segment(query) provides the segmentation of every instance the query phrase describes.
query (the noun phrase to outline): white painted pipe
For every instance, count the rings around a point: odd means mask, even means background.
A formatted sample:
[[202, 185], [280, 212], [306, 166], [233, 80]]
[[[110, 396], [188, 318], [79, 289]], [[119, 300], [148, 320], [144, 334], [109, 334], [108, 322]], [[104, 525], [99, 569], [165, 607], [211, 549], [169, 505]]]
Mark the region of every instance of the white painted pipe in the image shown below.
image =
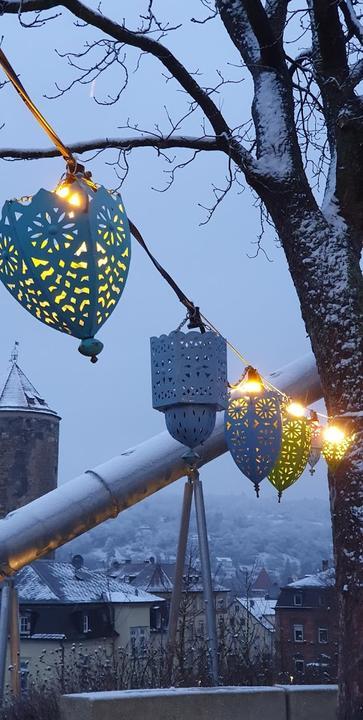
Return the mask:
[[[34, 560], [45, 555], [107, 519], [117, 516], [120, 512], [175, 481], [186, 474], [186, 466], [182, 457], [185, 447], [172, 439], [168, 432], [164, 432], [127, 451], [92, 470], [87, 470], [81, 475], [60, 486], [56, 489], [11, 513], [0, 521], [0, 579], [12, 574]], [[271, 374], [271, 381], [286, 393], [307, 403], [313, 402], [323, 396], [313, 354], [310, 354]], [[196, 449], [201, 458], [201, 466], [226, 452], [223, 414], [219, 413], [213, 434], [204, 444]]]

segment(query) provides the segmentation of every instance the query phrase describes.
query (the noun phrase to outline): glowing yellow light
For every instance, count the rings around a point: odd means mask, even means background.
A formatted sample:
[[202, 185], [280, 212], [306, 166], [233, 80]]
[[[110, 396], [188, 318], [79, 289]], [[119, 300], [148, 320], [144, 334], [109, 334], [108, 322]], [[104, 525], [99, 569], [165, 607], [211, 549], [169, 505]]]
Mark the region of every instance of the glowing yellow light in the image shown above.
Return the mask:
[[264, 390], [264, 385], [261, 377], [257, 371], [252, 367], [250, 366], [246, 368], [246, 372], [242, 380], [238, 383], [237, 388], [241, 393], [246, 394], [258, 394]]
[[297, 402], [291, 402], [286, 408], [287, 412], [294, 417], [303, 417], [305, 413], [305, 408], [301, 403]]
[[324, 429], [323, 434], [324, 440], [329, 443], [335, 444], [339, 444], [343, 442], [345, 438], [345, 432], [341, 429], [333, 425], [329, 425]]
[[244, 393], [249, 394], [253, 394], [261, 392], [263, 390], [263, 386], [260, 382], [253, 380], [247, 380], [243, 382], [238, 386]]
[[64, 185], [59, 187], [58, 187], [56, 191], [56, 194], [62, 198], [67, 198], [70, 192], [70, 189], [68, 185]]
[[71, 205], [76, 207], [80, 207], [82, 203], [82, 199], [80, 193], [76, 192], [69, 197], [68, 201]]

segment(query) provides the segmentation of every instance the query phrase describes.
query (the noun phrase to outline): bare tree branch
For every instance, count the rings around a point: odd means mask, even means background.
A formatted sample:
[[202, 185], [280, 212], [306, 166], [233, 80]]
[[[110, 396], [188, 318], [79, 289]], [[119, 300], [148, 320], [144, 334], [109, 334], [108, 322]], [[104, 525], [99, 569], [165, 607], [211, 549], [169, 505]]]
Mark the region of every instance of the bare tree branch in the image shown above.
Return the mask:
[[340, 5], [350, 36], [355, 36], [363, 46], [363, 27], [361, 23], [354, 10], [351, 0], [343, 0]]
[[[21, 3], [17, 2], [7, 2], [3, 1], [0, 7], [2, 13], [17, 13], [21, 7], [22, 12], [38, 11], [57, 6], [62, 6], [67, 9], [81, 20], [94, 26], [120, 42], [138, 48], [143, 52], [147, 52], [157, 58], [201, 108], [217, 135], [223, 138], [227, 149], [230, 135], [230, 129], [222, 114], [211, 98], [197, 82], [170, 50], [156, 40], [147, 35], [131, 31], [105, 16], [91, 9], [78, 0], [63, 0], [59, 2], [55, 0], [26, 0]], [[246, 150], [242, 151], [248, 155]]]
[[[218, 138], [205, 136], [200, 138], [183, 136], [174, 136], [164, 137], [153, 134], [126, 138], [115, 138], [97, 139], [89, 141], [70, 144], [68, 147], [72, 152], [81, 154], [87, 152], [96, 150], [117, 149], [129, 150], [133, 148], [144, 147], [149, 147], [159, 149], [184, 148], [198, 150], [217, 151], [225, 150], [225, 145]], [[10, 160], [30, 160], [44, 158], [51, 158], [61, 156], [57, 148], [39, 149], [41, 150], [31, 149], [0, 148], [0, 158]]]

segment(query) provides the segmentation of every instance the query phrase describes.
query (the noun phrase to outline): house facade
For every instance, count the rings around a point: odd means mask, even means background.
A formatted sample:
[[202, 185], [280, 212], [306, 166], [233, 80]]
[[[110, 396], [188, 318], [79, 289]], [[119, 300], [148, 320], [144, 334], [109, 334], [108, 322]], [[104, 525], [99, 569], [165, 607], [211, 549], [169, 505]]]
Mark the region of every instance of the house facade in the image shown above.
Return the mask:
[[[32, 681], [62, 681], [65, 672], [77, 674], [88, 665], [95, 665], [102, 655], [103, 664], [113, 661], [120, 652], [132, 655], [140, 652], [149, 640], [156, 614], [155, 608], [161, 609], [164, 600], [157, 596], [108, 577], [105, 572], [90, 570], [81, 565], [50, 560], [38, 560], [18, 572], [15, 577], [15, 583], [19, 596], [19, 616], [21, 675], [23, 689]], [[6, 683], [10, 683], [11, 666], [9, 661], [7, 665], [9, 669]]]
[[335, 682], [337, 673], [338, 621], [336, 589], [333, 570], [328, 570], [302, 578], [282, 588], [276, 606], [276, 647], [280, 676], [291, 682]]

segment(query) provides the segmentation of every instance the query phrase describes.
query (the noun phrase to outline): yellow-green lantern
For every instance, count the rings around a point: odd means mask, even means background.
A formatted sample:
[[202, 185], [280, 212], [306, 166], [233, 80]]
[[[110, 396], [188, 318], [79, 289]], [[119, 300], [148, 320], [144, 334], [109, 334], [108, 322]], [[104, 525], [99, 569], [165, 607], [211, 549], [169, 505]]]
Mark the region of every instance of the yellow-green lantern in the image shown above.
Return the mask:
[[334, 424], [330, 423], [325, 428], [323, 432], [323, 438], [322, 453], [329, 467], [333, 469], [339, 464], [344, 457], [348, 449], [354, 440], [355, 435], [354, 433], [348, 436], [343, 429]]
[[283, 410], [282, 433], [282, 441], [280, 453], [276, 464], [273, 469], [269, 474], [268, 479], [278, 492], [278, 499], [281, 500], [282, 492], [296, 482], [302, 474], [307, 464], [311, 445], [311, 424], [304, 415], [306, 409], [298, 403], [291, 403]]

